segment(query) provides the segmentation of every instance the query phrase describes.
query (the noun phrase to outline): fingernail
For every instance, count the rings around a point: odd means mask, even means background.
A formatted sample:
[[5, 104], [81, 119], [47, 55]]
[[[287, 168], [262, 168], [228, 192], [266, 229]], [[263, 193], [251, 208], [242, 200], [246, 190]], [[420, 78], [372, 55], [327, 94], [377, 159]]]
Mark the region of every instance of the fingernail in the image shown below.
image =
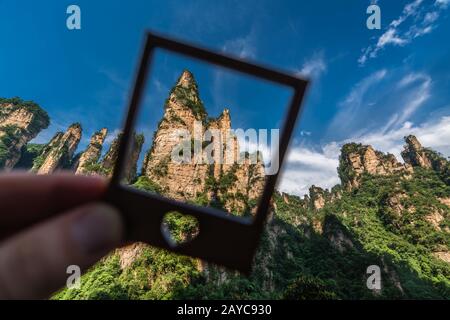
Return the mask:
[[80, 215], [76, 217], [72, 227], [72, 236], [74, 241], [79, 247], [81, 252], [88, 254], [95, 254], [106, 253], [120, 244], [123, 237], [123, 226], [122, 219], [118, 210], [105, 204], [93, 204], [86, 207]]

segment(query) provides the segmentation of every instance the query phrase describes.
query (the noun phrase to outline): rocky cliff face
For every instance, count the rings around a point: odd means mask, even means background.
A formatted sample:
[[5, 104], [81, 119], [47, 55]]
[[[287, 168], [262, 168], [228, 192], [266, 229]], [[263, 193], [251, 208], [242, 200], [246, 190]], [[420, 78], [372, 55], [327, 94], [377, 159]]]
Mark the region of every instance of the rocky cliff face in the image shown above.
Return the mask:
[[[184, 163], [173, 163], [171, 156], [173, 150], [182, 143], [186, 144], [189, 146], [194, 145], [196, 141], [202, 141], [203, 133], [203, 121], [206, 117], [203, 105], [199, 97], [196, 83], [191, 73], [185, 70], [172, 90], [166, 102], [164, 115], [160, 122], [154, 137], [153, 146], [147, 153], [142, 172], [146, 176], [161, 186], [165, 194], [176, 199], [191, 199], [195, 198], [197, 194], [203, 192], [205, 188], [205, 182], [209, 172], [209, 166], [203, 162], [203, 155], [192, 155], [193, 152], [197, 146], [193, 146], [191, 150], [192, 161]], [[188, 133], [193, 139], [184, 140], [184, 137], [179, 134], [183, 132]]]
[[108, 129], [104, 128], [99, 131], [94, 133], [91, 138], [89, 145], [79, 158], [75, 166], [76, 170], [75, 171], [76, 174], [89, 174], [92, 165], [97, 163], [101, 155], [103, 143], [105, 138], [107, 134], [107, 130]]
[[15, 166], [19, 160], [21, 155], [21, 149], [31, 140], [36, 137], [41, 130], [47, 128], [49, 124], [49, 118], [46, 112], [33, 102], [27, 102], [18, 98], [6, 99], [0, 98], [0, 167], [9, 170]]
[[404, 149], [401, 153], [404, 163], [400, 163], [393, 154], [383, 154], [382, 152], [374, 150], [372, 146], [353, 143], [346, 144], [342, 147], [338, 170], [339, 176], [345, 189], [349, 190], [359, 187], [363, 173], [374, 175], [399, 175], [407, 179], [413, 173], [415, 167], [434, 170], [440, 174], [445, 181], [450, 182], [450, 167], [449, 163], [443, 156], [432, 150], [423, 147], [417, 138], [412, 135], [410, 135], [405, 138], [405, 144]]
[[309, 188], [309, 196], [306, 198], [310, 208], [314, 210], [318, 210], [324, 207], [326, 202], [330, 200], [330, 195], [328, 191], [314, 185]]
[[80, 123], [75, 123], [70, 126], [65, 133], [60, 132], [56, 133], [52, 139], [44, 149], [41, 155], [36, 159], [35, 159], [32, 171], [41, 174], [49, 174], [58, 169], [64, 169], [69, 167], [75, 151], [81, 138], [82, 131]]
[[[193, 76], [189, 71], [184, 71], [171, 92], [166, 102], [164, 115], [155, 133], [152, 147], [146, 155], [143, 167], [142, 174], [160, 186], [164, 194], [170, 197], [181, 200], [193, 200], [201, 198], [211, 202], [219, 203], [225, 209], [236, 212], [242, 212], [251, 202], [253, 207], [262, 190], [264, 181], [264, 169], [262, 161], [252, 164], [248, 157], [244, 157], [242, 164], [235, 165], [239, 156], [239, 146], [236, 137], [231, 134], [231, 121], [229, 110], [225, 109], [218, 118], [206, 120], [207, 114], [200, 98], [197, 85]], [[176, 163], [172, 158], [172, 152], [183, 147], [191, 152], [184, 161]]]
[[211, 143], [215, 150], [222, 150], [212, 155], [213, 162], [213, 174], [216, 179], [220, 176], [221, 172], [228, 172], [236, 161], [240, 155], [239, 150], [239, 145], [236, 137], [230, 134], [231, 126], [231, 117], [228, 109], [224, 109], [221, 115], [217, 119], [212, 119], [208, 124], [207, 129], [213, 132], [215, 129], [216, 135], [211, 137]]
[[260, 157], [256, 163], [249, 159], [247, 155], [244, 155], [244, 159], [242, 163], [233, 165], [229, 168], [222, 170], [216, 184], [218, 189], [213, 189], [213, 198], [221, 200], [224, 208], [229, 212], [244, 214], [255, 214], [257, 207], [257, 202], [261, 196], [265, 181], [265, 175], [264, 166]]
[[401, 154], [405, 162], [410, 165], [414, 167], [419, 167], [427, 169], [432, 169], [439, 173], [446, 183], [450, 183], [450, 163], [445, 158], [445, 157], [434, 151], [423, 147], [416, 137], [412, 135], [408, 135], [405, 139], [406, 144]]
[[409, 165], [416, 166], [426, 168], [432, 168], [432, 161], [428, 156], [425, 150], [421, 144], [415, 136], [411, 135], [405, 138], [406, 145], [404, 149], [401, 154], [406, 163], [411, 164]]
[[356, 188], [360, 185], [360, 180], [364, 172], [365, 173], [376, 175], [407, 174], [412, 172], [412, 167], [408, 164], [403, 164], [397, 161], [394, 155], [390, 154], [384, 154], [381, 152], [374, 150], [372, 146], [363, 145], [354, 143], [343, 145], [339, 163], [338, 172], [343, 186], [348, 190]]

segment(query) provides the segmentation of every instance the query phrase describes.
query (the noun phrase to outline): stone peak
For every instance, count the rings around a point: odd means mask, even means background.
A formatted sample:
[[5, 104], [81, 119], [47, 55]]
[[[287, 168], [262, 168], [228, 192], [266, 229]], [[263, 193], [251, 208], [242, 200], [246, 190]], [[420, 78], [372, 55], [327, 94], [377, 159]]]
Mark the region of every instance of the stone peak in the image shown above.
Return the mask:
[[82, 127], [80, 123], [76, 122], [78, 123], [74, 123], [69, 126], [66, 132], [73, 131], [80, 132], [82, 131]]
[[177, 82], [177, 86], [181, 86], [187, 88], [193, 86], [191, 85], [195, 85], [195, 80], [193, 75], [189, 70], [185, 69], [182, 73]]
[[231, 120], [229, 109], [225, 108], [219, 116], [218, 118], [217, 116], [217, 120], [223, 121], [227, 121], [230, 122]]
[[74, 123], [73, 123], [68, 127], [71, 128], [77, 128], [77, 127], [81, 128], [81, 124], [78, 122]]
[[404, 138], [407, 145], [404, 147], [412, 150], [417, 150], [415, 151], [421, 150], [423, 149], [421, 144], [417, 138], [413, 135], [409, 135]]
[[[198, 87], [193, 75], [190, 71], [184, 70], [177, 82], [170, 92], [169, 98], [166, 102], [165, 106], [166, 112], [166, 117], [172, 118], [171, 114], [175, 115], [175, 118], [179, 118], [185, 122], [190, 123], [192, 119], [186, 119], [191, 116], [185, 113], [188, 108], [196, 119], [197, 120], [205, 120], [207, 116], [207, 113], [199, 95]], [[172, 114], [174, 110], [176, 114]]]
[[397, 160], [394, 155], [387, 153], [388, 154], [375, 150], [371, 145], [364, 145], [357, 143], [349, 143], [342, 146], [341, 153], [339, 160], [338, 172], [342, 185], [348, 190], [359, 186], [363, 175], [365, 173], [373, 175], [390, 175], [399, 173], [402, 174], [406, 174], [410, 173], [410, 167], [399, 162]]
[[404, 149], [401, 154], [405, 162], [413, 166], [413, 167], [417, 166], [425, 168], [433, 168], [433, 159], [434, 157], [430, 155], [430, 151], [424, 148], [416, 137], [412, 135], [410, 135], [404, 138], [406, 143], [404, 146]]
[[91, 137], [90, 144], [98, 143], [100, 140], [102, 143], [107, 134], [108, 130], [107, 128], [103, 128], [93, 133]]

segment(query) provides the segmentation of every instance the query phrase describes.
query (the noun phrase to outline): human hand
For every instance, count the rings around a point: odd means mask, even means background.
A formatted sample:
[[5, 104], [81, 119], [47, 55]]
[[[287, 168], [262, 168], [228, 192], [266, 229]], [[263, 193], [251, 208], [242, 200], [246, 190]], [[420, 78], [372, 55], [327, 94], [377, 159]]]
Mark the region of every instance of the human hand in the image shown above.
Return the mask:
[[117, 210], [105, 204], [98, 202], [106, 189], [106, 182], [99, 178], [60, 174], [40, 176], [23, 173], [0, 174], [0, 299], [36, 299], [47, 298], [64, 285], [68, 276], [66, 270], [69, 265], [77, 265], [84, 271], [122, 242], [124, 230], [122, 220]]

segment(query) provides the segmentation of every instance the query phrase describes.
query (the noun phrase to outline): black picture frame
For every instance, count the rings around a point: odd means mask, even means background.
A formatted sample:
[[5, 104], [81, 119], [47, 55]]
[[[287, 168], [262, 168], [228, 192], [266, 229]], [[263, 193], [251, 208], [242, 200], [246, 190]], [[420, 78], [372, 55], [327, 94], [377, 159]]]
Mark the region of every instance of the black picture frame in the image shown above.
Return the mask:
[[[248, 274], [250, 273], [254, 256], [269, 212], [271, 199], [280, 170], [276, 174], [266, 176], [264, 188], [255, 216], [247, 219], [233, 216], [214, 208], [197, 206], [167, 198], [160, 195], [142, 192], [134, 188], [122, 184], [121, 179], [125, 166], [127, 155], [132, 139], [134, 127], [154, 52], [158, 48], [246, 74], [292, 88], [293, 93], [281, 132], [278, 157], [281, 168], [296, 122], [301, 110], [301, 104], [308, 84], [307, 80], [278, 71], [175, 40], [147, 32], [145, 36], [145, 43], [130, 100], [125, 124], [119, 147], [118, 156], [105, 199], [121, 211], [126, 224], [126, 237], [128, 242], [142, 242], [180, 254], [191, 256]], [[169, 240], [168, 235], [162, 226], [164, 215], [171, 210], [195, 217], [199, 224], [199, 233], [193, 240], [176, 246]]]

